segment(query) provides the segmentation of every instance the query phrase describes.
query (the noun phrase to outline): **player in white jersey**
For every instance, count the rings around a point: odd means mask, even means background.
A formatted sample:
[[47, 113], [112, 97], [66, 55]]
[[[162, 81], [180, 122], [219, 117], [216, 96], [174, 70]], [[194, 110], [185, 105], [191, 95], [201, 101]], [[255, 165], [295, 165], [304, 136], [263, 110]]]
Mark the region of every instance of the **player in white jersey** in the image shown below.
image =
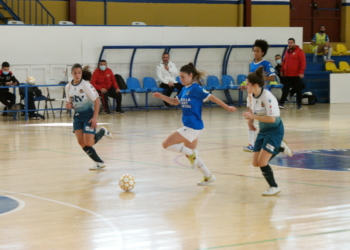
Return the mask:
[[89, 170], [96, 170], [106, 167], [105, 163], [100, 158], [92, 146], [98, 142], [103, 136], [105, 136], [110, 139], [114, 138], [107, 128], [103, 127], [96, 134], [97, 121], [100, 103], [99, 96], [93, 86], [88, 82], [91, 78], [91, 73], [86, 66], [83, 71], [81, 64], [74, 64], [72, 68], [72, 74], [73, 78], [72, 82], [68, 83], [65, 88], [67, 99], [66, 108], [75, 110], [73, 125], [73, 131], [75, 134], [78, 142], [82, 148], [86, 153], [95, 163]]
[[214, 102], [231, 112], [236, 111], [236, 107], [229, 106], [213, 95], [212, 95], [201, 87], [200, 81], [204, 73], [199, 71], [194, 67], [193, 63], [190, 63], [181, 67], [180, 74], [181, 81], [184, 86], [179, 94], [175, 99], [159, 93], [154, 93], [153, 96], [159, 98], [168, 103], [173, 105], [177, 105], [181, 104], [182, 112], [182, 121], [184, 126], [171, 134], [162, 144], [163, 148], [174, 152], [183, 153], [187, 156], [191, 163], [192, 168], [197, 167], [204, 176], [203, 180], [197, 183], [197, 185], [202, 186], [207, 185], [217, 179], [212, 174], [199, 156], [199, 152], [196, 148], [199, 137], [204, 127], [204, 124], [202, 120], [202, 106], [204, 101], [208, 99]]
[[278, 106], [278, 102], [271, 92], [263, 88], [264, 84], [263, 67], [259, 67], [256, 72], [248, 75], [247, 80], [247, 85], [248, 93], [252, 94], [252, 100], [250, 112], [244, 112], [243, 115], [252, 125], [254, 120], [258, 120], [259, 124], [260, 130], [254, 145], [253, 162], [253, 166], [260, 168], [266, 180], [270, 186], [268, 190], [263, 193], [264, 196], [276, 195], [281, 191], [276, 182], [271, 168], [269, 164], [269, 161], [280, 152], [280, 147], [284, 134], [284, 127], [280, 115], [280, 111]]
[[[267, 52], [269, 47], [268, 43], [264, 40], [257, 39], [254, 44], [253, 49], [254, 61], [250, 64], [249, 68], [249, 72], [251, 73], [255, 72], [255, 70], [261, 66], [263, 66], [264, 70], [264, 80], [267, 82], [271, 81], [275, 81], [275, 70], [271, 63], [265, 60], [264, 57], [265, 56]], [[248, 145], [244, 147], [243, 146], [243, 151], [248, 152], [253, 152], [254, 149], [255, 133], [256, 130], [253, 130], [253, 128], [249, 126], [249, 122], [248, 124]], [[251, 101], [251, 94], [248, 93], [247, 100], [247, 105], [249, 111], [249, 105], [248, 105]]]

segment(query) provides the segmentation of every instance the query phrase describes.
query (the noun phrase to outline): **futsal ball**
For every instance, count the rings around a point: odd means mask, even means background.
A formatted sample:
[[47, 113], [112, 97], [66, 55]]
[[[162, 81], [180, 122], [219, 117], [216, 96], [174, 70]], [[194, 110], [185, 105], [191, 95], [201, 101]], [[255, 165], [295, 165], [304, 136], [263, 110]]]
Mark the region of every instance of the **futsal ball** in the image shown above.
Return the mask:
[[128, 174], [125, 174], [120, 177], [120, 179], [119, 184], [122, 190], [127, 191], [128, 191], [132, 190], [135, 186], [136, 182], [135, 183], [134, 177]]
[[35, 83], [35, 78], [33, 76], [29, 76], [28, 78], [27, 76], [27, 84], [32, 85], [36, 84]]

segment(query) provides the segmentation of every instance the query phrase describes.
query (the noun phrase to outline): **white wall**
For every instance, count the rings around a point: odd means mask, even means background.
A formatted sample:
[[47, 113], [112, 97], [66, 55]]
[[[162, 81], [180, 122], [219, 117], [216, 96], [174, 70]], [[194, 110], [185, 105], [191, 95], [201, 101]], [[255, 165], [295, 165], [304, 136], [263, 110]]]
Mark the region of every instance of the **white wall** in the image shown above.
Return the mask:
[[[37, 84], [44, 84], [46, 77], [63, 77], [67, 66], [75, 63], [88, 64], [95, 68], [101, 51], [102, 46], [111, 45], [252, 45], [256, 39], [265, 39], [270, 44], [286, 44], [289, 37], [295, 38], [297, 44], [302, 44], [302, 28], [290, 27], [263, 28], [259, 27], [160, 27], [134, 26], [21, 26], [9, 25], [0, 27], [1, 33], [14, 38], [10, 41], [0, 38], [1, 53], [1, 60], [10, 62], [12, 70], [19, 81], [24, 82], [27, 76], [34, 76], [37, 80]], [[155, 66], [160, 60], [163, 50], [139, 50], [136, 55], [134, 63], [133, 76], [142, 81], [142, 78], [148, 76], [155, 77]], [[220, 76], [224, 49], [202, 49], [197, 62], [197, 68], [207, 71], [208, 74]], [[107, 50], [103, 58], [107, 60], [109, 66], [115, 73], [119, 73], [126, 79], [129, 73], [129, 64], [132, 50]], [[240, 49], [233, 51], [229, 61], [228, 74], [235, 77], [239, 74], [248, 74], [248, 65], [253, 59], [251, 49]], [[183, 64], [193, 61], [196, 49], [179, 50], [174, 48], [171, 52], [171, 59], [180, 68]], [[275, 53], [281, 53], [283, 49], [271, 48], [265, 58], [273, 63]], [[122, 104], [131, 105], [131, 99], [126, 97]], [[143, 102], [143, 95], [138, 98]]]
[[350, 82], [349, 75], [347, 74], [332, 73], [331, 75], [330, 73], [330, 103], [350, 103], [349, 99], [348, 94], [350, 90]]

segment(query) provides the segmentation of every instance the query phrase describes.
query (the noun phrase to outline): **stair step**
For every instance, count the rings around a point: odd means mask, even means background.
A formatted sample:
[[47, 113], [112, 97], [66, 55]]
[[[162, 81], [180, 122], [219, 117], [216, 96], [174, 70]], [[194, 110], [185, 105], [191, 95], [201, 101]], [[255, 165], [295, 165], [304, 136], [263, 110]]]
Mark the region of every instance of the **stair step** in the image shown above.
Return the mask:
[[323, 63], [309, 63], [308, 61], [305, 72], [314, 71], [325, 71], [325, 64]]

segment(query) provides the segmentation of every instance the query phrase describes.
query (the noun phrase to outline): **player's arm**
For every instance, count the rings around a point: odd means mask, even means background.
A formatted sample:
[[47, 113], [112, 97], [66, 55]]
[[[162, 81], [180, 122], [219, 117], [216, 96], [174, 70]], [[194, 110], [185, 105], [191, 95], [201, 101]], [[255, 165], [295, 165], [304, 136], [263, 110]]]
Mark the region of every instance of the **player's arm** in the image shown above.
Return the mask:
[[275, 75], [271, 75], [269, 76], [265, 76], [264, 79], [266, 81], [275, 81]]
[[208, 99], [213, 102], [214, 102], [222, 107], [226, 110], [230, 112], [232, 112], [236, 111], [236, 108], [232, 106], [230, 106], [225, 103], [218, 98], [213, 95], [209, 95]]
[[70, 96], [69, 95], [69, 89], [70, 83], [69, 83], [65, 86], [66, 100], [66, 109], [72, 109], [73, 107], [72, 101]]
[[276, 117], [272, 116], [260, 116], [253, 114], [249, 112], [244, 112], [243, 115], [245, 118], [245, 119], [250, 120], [257, 120], [261, 122], [270, 123], [274, 123], [276, 119]]
[[180, 103], [179, 99], [175, 98], [172, 98], [164, 95], [158, 92], [154, 93], [153, 92], [153, 97], [159, 98], [160, 99], [172, 105], [176, 105], [175, 106], [180, 104]]

